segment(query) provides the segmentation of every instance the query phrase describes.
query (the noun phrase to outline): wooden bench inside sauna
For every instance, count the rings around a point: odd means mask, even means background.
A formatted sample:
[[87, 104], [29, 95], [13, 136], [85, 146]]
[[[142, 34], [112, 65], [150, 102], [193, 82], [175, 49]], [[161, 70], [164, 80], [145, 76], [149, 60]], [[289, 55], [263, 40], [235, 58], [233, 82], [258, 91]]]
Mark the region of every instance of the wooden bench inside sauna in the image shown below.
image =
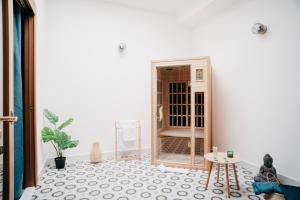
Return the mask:
[[211, 146], [211, 70], [209, 57], [196, 58], [177, 60], [164, 60], [152, 62], [152, 157], [152, 163], [157, 165], [162, 164], [173, 167], [182, 167], [198, 169], [203, 169], [207, 167], [204, 161], [204, 154], [210, 152]]

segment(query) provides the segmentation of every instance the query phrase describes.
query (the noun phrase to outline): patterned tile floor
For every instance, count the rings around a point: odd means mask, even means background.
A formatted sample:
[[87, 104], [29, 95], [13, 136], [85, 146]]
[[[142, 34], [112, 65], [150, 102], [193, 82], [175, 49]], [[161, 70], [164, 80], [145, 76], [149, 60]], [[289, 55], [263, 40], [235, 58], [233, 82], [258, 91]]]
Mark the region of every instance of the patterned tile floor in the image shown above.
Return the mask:
[[[226, 192], [224, 174], [224, 168], [221, 168], [220, 176], [220, 183], [216, 183], [216, 171], [214, 168], [208, 190], [204, 192], [204, 187], [207, 176], [207, 172], [203, 171], [191, 171], [187, 174], [183, 174], [170, 172], [166, 173], [160, 171], [155, 167], [150, 165], [149, 159], [149, 155], [144, 155], [143, 161], [121, 161], [117, 162], [110, 158], [99, 164], [91, 164], [87, 161], [79, 161], [69, 162], [65, 170], [57, 170], [53, 167], [48, 167], [44, 169], [40, 178], [40, 184], [36, 189], [32, 199], [44, 200], [46, 199], [61, 200], [70, 200], [74, 199], [89, 200], [107, 199], [120, 200], [139, 200], [143, 199], [160, 200], [170, 199], [175, 200], [189, 200], [196, 199], [219, 200], [226, 199]], [[254, 200], [258, 200], [263, 198], [253, 195], [251, 184], [254, 173], [238, 165], [238, 173], [240, 184], [240, 191], [235, 190], [234, 182], [233, 169], [230, 170], [231, 193], [232, 197], [229, 199]]]

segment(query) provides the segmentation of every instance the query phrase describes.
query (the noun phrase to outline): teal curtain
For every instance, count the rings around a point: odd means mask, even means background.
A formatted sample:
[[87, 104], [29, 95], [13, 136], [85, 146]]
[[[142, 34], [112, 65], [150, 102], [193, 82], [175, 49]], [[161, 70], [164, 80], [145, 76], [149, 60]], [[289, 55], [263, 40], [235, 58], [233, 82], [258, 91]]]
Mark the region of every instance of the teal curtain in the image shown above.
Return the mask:
[[18, 117], [18, 121], [14, 126], [14, 193], [15, 199], [19, 199], [21, 197], [23, 190], [23, 179], [24, 167], [23, 134], [23, 100], [22, 67], [22, 32], [21, 27], [22, 29], [22, 23], [21, 19], [22, 17], [20, 8], [15, 8], [14, 11], [13, 26], [14, 62], [14, 114]]

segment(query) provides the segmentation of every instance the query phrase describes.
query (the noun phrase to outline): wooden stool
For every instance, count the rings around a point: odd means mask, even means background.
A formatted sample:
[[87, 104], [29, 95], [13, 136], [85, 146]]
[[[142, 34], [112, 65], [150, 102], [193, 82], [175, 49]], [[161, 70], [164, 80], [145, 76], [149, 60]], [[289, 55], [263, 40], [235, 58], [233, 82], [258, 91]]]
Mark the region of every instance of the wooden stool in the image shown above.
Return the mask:
[[229, 175], [229, 164], [231, 164], [233, 168], [237, 189], [238, 190], [240, 189], [239, 186], [238, 178], [236, 170], [236, 163], [240, 162], [240, 160], [238, 156], [234, 156], [233, 158], [229, 158], [227, 157], [227, 153], [223, 152], [218, 152], [217, 155], [216, 155], [212, 153], [205, 154], [204, 157], [208, 161], [209, 165], [209, 169], [208, 176], [206, 183], [205, 190], [207, 190], [211, 173], [213, 164], [216, 163], [217, 165], [217, 183], [219, 183], [220, 165], [223, 164], [225, 165], [226, 181], [227, 188], [228, 198], [230, 198], [230, 194]]

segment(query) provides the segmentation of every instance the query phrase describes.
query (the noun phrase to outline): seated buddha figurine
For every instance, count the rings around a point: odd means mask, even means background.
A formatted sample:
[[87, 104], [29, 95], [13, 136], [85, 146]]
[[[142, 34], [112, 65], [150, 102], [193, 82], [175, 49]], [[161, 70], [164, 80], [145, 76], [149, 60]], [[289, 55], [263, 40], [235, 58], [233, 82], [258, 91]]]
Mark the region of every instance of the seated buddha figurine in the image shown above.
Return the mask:
[[258, 175], [254, 177], [254, 181], [257, 182], [274, 182], [278, 183], [279, 182], [277, 177], [276, 170], [273, 166], [273, 158], [268, 154], [266, 154], [263, 159], [264, 163], [265, 164], [260, 167], [259, 173]]

